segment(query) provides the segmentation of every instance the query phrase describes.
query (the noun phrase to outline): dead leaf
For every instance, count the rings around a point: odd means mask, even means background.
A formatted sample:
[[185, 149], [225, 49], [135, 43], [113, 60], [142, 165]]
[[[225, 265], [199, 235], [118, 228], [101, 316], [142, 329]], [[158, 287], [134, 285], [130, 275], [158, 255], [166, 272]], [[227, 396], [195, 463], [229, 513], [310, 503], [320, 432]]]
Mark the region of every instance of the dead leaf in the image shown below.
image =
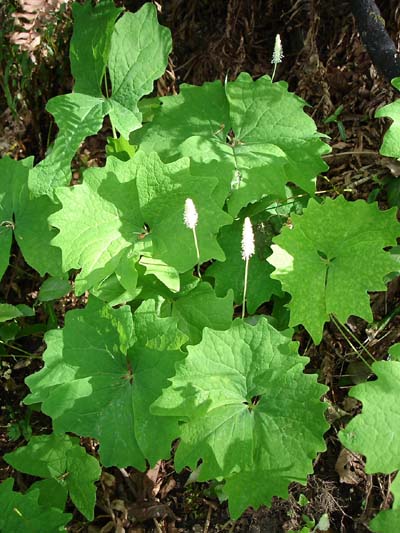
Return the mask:
[[340, 482], [352, 485], [356, 485], [367, 478], [364, 469], [364, 462], [360, 455], [351, 452], [343, 447], [335, 464], [335, 469], [339, 476]]

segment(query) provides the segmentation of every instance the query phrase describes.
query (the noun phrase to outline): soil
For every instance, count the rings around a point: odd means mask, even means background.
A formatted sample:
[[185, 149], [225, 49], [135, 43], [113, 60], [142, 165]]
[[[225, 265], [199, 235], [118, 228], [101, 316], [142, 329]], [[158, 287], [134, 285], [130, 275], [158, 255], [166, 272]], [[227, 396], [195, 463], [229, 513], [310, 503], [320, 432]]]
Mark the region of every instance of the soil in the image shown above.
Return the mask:
[[[389, 205], [388, 186], [400, 173], [400, 165], [378, 154], [387, 122], [373, 119], [376, 110], [396, 97], [389, 83], [374, 68], [359, 38], [347, 1], [303, 0], [157, 0], [161, 22], [170, 28], [173, 34], [174, 50], [166, 73], [158, 83], [154, 94], [165, 95], [178, 93], [180, 83], [200, 84], [217, 79], [233, 79], [243, 70], [255, 77], [271, 72], [271, 57], [276, 33], [281, 35], [285, 56], [277, 71], [277, 78], [288, 82], [289, 88], [311, 104], [307, 111], [315, 120], [319, 130], [329, 136], [333, 152], [325, 157], [331, 169], [318, 180], [318, 190], [333, 196], [342, 191], [349, 200], [375, 198], [384, 209]], [[332, 426], [326, 435], [326, 451], [316, 458], [314, 474], [309, 477], [307, 486], [292, 483], [288, 500], [275, 499], [271, 508], [248, 509], [236, 523], [229, 519], [226, 503], [219, 503], [214, 484], [186, 484], [190, 472], [175, 473], [172, 461], [163, 461], [144, 474], [131, 469], [105, 468], [99, 484], [95, 519], [90, 526], [70, 503], [68, 509], [74, 516], [69, 531], [108, 532], [232, 532], [275, 533], [300, 529], [306, 525], [307, 517], [316, 521], [325, 513], [329, 515], [330, 532], [367, 532], [369, 520], [381, 509], [391, 507], [390, 476], [365, 474], [364, 458], [343, 451], [336, 434], [360, 409], [359, 404], [347, 396], [348, 388], [358, 380], [369, 378], [356, 353], [332, 322], [327, 325], [322, 344], [314, 346], [305, 331], [297, 333], [302, 352], [311, 358], [307, 371], [319, 374], [320, 381], [328, 385], [328, 416]], [[53, 315], [47, 306], [38, 306], [36, 318], [24, 320], [24, 335], [11, 344], [0, 357], [0, 402], [0, 456], [22, 444], [30, 429], [35, 434], [50, 433], [52, 421], [42, 414], [30, 411], [21, 402], [28, 391], [23, 379], [41, 367], [40, 357], [44, 349], [43, 334], [49, 320], [61, 327], [67, 310], [85, 305], [85, 299], [77, 299], [72, 292], [57, 304]], [[66, 49], [71, 32], [71, 15], [68, 9], [58, 22], [61, 41], [56, 58], [41, 56], [40, 66], [32, 66], [30, 86], [18, 85], [21, 92], [16, 117], [1, 96], [0, 151], [19, 159], [32, 154], [38, 161], [44, 157], [46, 141], [56, 135], [49, 116], [43, 111], [45, 102], [54, 95], [70, 91], [72, 85]], [[356, 337], [365, 344], [377, 361], [386, 358], [388, 347], [400, 340], [400, 319], [396, 311], [380, 330], [379, 324], [400, 305], [399, 281], [393, 279], [386, 294], [379, 293], [370, 295], [375, 321], [373, 326], [353, 317], [348, 325]], [[25, 264], [15, 244], [11, 262], [0, 288], [0, 301], [33, 305], [43, 279]], [[105, 123], [100, 135], [86, 140], [75, 160], [76, 168], [104, 164], [104, 146], [111, 127]], [[377, 1], [391, 37], [399, 46], [400, 10], [397, 0]], [[0, 481], [14, 475], [18, 491], [26, 489], [34, 479], [15, 472], [0, 458]], [[340, 106], [344, 106], [340, 116], [343, 132], [336, 122], [325, 122]], [[116, 3], [134, 11], [145, 2], [127, 0]], [[97, 454], [96, 442], [82, 438], [82, 443], [90, 453]], [[33, 354], [33, 357], [9, 357], [16, 352]]]

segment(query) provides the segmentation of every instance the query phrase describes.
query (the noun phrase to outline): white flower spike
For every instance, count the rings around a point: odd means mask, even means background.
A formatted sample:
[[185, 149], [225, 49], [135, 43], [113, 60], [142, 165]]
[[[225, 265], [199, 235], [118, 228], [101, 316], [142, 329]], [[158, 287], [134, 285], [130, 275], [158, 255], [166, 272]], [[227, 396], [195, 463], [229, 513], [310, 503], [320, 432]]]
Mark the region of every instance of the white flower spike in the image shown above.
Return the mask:
[[246, 217], [244, 221], [243, 227], [242, 240], [242, 257], [245, 262], [245, 268], [244, 283], [243, 294], [242, 315], [242, 319], [244, 318], [246, 305], [247, 284], [248, 280], [248, 273], [249, 259], [254, 255], [255, 251], [255, 246], [254, 235], [252, 226], [250, 218]]
[[186, 227], [193, 230], [196, 226], [198, 222], [198, 214], [194, 203], [192, 199], [191, 198], [187, 198], [185, 202], [184, 217], [184, 222]]
[[277, 66], [277, 64], [281, 63], [283, 58], [284, 58], [282, 45], [280, 35], [276, 34], [274, 49], [271, 62], [274, 66], [272, 77], [272, 81], [273, 81], [275, 74]]
[[254, 235], [252, 225], [249, 217], [246, 217], [244, 221], [242, 237], [242, 256], [243, 260], [247, 260], [254, 255], [255, 251]]
[[183, 219], [185, 226], [193, 232], [194, 243], [196, 251], [197, 259], [197, 269], [198, 275], [201, 279], [200, 266], [200, 254], [197, 237], [196, 231], [196, 227], [198, 222], [198, 213], [195, 206], [194, 202], [191, 198], [187, 198], [185, 202], [184, 213]]

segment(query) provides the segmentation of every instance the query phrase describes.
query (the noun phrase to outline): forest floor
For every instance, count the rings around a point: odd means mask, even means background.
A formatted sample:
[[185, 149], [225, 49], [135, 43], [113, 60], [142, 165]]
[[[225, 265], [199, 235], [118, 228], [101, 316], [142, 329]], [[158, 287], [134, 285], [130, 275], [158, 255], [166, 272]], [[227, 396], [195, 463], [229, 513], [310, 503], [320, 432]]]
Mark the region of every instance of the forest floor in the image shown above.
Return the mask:
[[[334, 196], [342, 192], [350, 200], [375, 198], [383, 208], [388, 206], [388, 193], [400, 203], [400, 187], [395, 183], [400, 175], [400, 164], [379, 155], [379, 148], [388, 123], [374, 118], [375, 110], [396, 97], [389, 83], [376, 72], [357, 34], [347, 1], [327, 2], [323, 0], [216, 0], [212, 1], [158, 0], [162, 23], [170, 27], [173, 35], [174, 49], [167, 72], [157, 85], [158, 95], [175, 94], [183, 82], [197, 84], [218, 79], [233, 79], [244, 70], [256, 77], [271, 72], [271, 54], [276, 33], [281, 33], [285, 57], [277, 72], [277, 79], [288, 81], [289, 87], [310, 104], [307, 110], [316, 122], [319, 131], [329, 136], [332, 153], [324, 157], [330, 168], [318, 181], [318, 190], [323, 194]], [[327, 412], [333, 427], [326, 435], [327, 450], [316, 458], [314, 475], [310, 476], [306, 488], [293, 482], [288, 501], [276, 499], [270, 509], [247, 510], [237, 522], [230, 521], [225, 503], [219, 503], [211, 484], [185, 484], [189, 473], [175, 474], [172, 462], [161, 462], [144, 474], [133, 470], [105, 469], [98, 487], [98, 502], [95, 521], [87, 527], [82, 516], [71, 506], [74, 517], [69, 531], [104, 532], [108, 531], [225, 532], [275, 533], [306, 528], [308, 519], [317, 521], [325, 512], [329, 516], [331, 532], [366, 532], [368, 523], [377, 512], [391, 505], [389, 476], [365, 474], [363, 458], [343, 451], [336, 434], [359, 409], [359, 404], [346, 395], [350, 386], [365, 378], [365, 366], [356, 361], [354, 350], [333, 324], [327, 324], [322, 344], [314, 346], [305, 332], [298, 335], [302, 352], [311, 358], [309, 366], [330, 389], [327, 399], [331, 406]], [[35, 155], [37, 161], [43, 158], [48, 138], [55, 136], [42, 105], [54, 95], [68, 92], [72, 86], [66, 49], [70, 28], [66, 22], [65, 47], [59, 52], [57, 68], [50, 59], [34, 69], [32, 81], [23, 88], [16, 119], [1, 99], [0, 152], [18, 158]], [[43, 415], [29, 411], [21, 402], [27, 392], [24, 378], [41, 367], [40, 359], [0, 357], [0, 404], [0, 457], [20, 445], [26, 432], [43, 433], [50, 429], [52, 421]], [[400, 304], [399, 281], [393, 280], [386, 293], [371, 294], [375, 323], [371, 325], [352, 317], [347, 325], [377, 360], [386, 358], [388, 347], [400, 340], [400, 316], [393, 312]], [[19, 250], [14, 245], [12, 261], [0, 288], [0, 301], [33, 305], [43, 279], [25, 264]], [[49, 320], [49, 308], [39, 306], [34, 322], [27, 318], [25, 335], [16, 341], [16, 348], [39, 356], [44, 350], [43, 331]], [[76, 160], [77, 167], [103, 164], [105, 139], [111, 133], [106, 123], [100, 136], [86, 140]], [[400, 9], [395, 0], [377, 1], [389, 32], [395, 38], [400, 27]], [[60, 325], [67, 310], [84, 305], [86, 301], [71, 294], [57, 304], [53, 320]], [[17, 488], [22, 491], [31, 484], [32, 478], [18, 474]], [[13, 474], [12, 469], [0, 459], [0, 481]], [[129, 0], [120, 3], [134, 12], [144, 2]], [[125, 515], [136, 519], [127, 529], [122, 529]], [[82, 440], [89, 452], [96, 445], [89, 439]]]

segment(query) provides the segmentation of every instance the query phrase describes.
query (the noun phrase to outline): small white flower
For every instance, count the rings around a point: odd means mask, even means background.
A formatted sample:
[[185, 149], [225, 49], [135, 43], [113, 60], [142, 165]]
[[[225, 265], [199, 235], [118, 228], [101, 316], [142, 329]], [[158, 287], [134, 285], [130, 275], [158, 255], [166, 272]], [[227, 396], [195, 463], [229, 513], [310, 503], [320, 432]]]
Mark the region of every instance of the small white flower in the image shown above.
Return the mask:
[[284, 58], [282, 45], [280, 36], [281, 35], [277, 34], [275, 39], [275, 43], [274, 50], [272, 58], [271, 63], [277, 65], [275, 64], [281, 63], [283, 58]]
[[184, 220], [185, 226], [189, 229], [195, 229], [196, 226], [198, 221], [198, 214], [194, 203], [192, 199], [188, 198], [187, 198], [185, 202], [184, 215]]
[[242, 256], [243, 260], [247, 260], [254, 255], [255, 251], [254, 235], [252, 225], [249, 217], [246, 217], [244, 221], [242, 237]]

